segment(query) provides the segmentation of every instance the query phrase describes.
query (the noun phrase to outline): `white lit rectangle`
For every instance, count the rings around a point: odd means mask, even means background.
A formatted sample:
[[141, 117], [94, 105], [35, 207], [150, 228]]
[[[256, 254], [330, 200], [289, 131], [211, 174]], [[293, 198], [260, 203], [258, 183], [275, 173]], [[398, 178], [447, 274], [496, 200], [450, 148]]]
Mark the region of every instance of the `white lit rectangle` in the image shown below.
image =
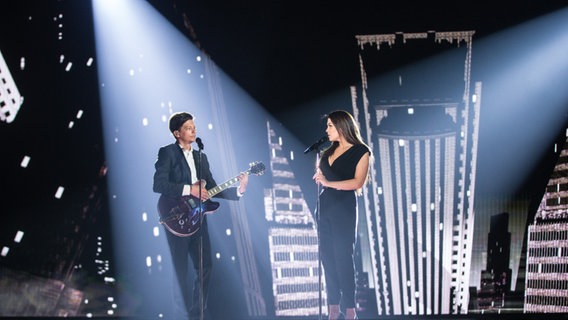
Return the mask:
[[9, 247], [3, 247], [1, 252], [1, 256], [6, 257], [8, 255], [9, 251]]
[[24, 232], [20, 231], [17, 231], [16, 235], [14, 239], [14, 242], [19, 243], [20, 243], [24, 235]]
[[55, 196], [58, 200], [59, 199], [61, 198], [64, 191], [64, 188], [60, 186], [59, 188], [58, 186], [57, 192], [56, 190]]
[[151, 257], [147, 256], [149, 257], [146, 257], [146, 263], [147, 267], [151, 267], [152, 265], [152, 261]]
[[24, 156], [23, 160], [22, 158], [21, 164], [20, 164], [22, 168], [27, 168], [27, 166], [28, 166], [31, 159], [29, 156]]

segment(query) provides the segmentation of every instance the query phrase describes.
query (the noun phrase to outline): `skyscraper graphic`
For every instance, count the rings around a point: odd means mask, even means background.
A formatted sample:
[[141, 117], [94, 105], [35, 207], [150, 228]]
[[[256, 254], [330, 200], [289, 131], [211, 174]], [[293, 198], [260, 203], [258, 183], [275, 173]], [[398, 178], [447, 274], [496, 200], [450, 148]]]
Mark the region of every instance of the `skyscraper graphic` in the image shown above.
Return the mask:
[[[371, 169], [371, 183], [366, 190], [360, 212], [366, 216], [366, 235], [372, 260], [362, 268], [370, 275], [370, 285], [375, 288], [378, 314], [443, 314], [467, 312], [474, 216], [473, 212], [477, 146], [481, 97], [481, 83], [475, 83], [474, 95], [470, 95], [470, 72], [473, 31], [455, 32], [432, 32], [356, 36], [360, 49], [361, 89], [352, 88], [353, 114], [359, 120], [363, 136], [374, 152], [374, 162]], [[429, 51], [430, 58], [411, 56], [416, 52], [424, 52]], [[401, 65], [400, 69], [389, 69], [393, 64]]]
[[532, 224], [528, 228], [527, 253], [527, 264], [525, 286], [525, 298], [524, 311], [528, 313], [568, 313], [568, 307], [568, 137], [565, 142], [546, 188], [545, 192]]
[[478, 295], [478, 305], [481, 310], [486, 311], [495, 311], [497, 312], [505, 307], [506, 296], [509, 292], [511, 288], [511, 276], [512, 272], [509, 266], [510, 262], [510, 254], [511, 234], [508, 230], [509, 226], [509, 213], [505, 212], [491, 216], [490, 231], [488, 236], [487, 253], [487, 262], [486, 269], [481, 272], [481, 283]]
[[8, 123], [13, 122], [16, 117], [23, 102], [23, 98], [20, 94], [4, 58], [0, 50], [0, 121]]
[[319, 277], [318, 240], [313, 217], [305, 200], [302, 192], [290, 167], [289, 158], [293, 159], [293, 153], [286, 154], [282, 140], [267, 121], [267, 127], [270, 156], [270, 171], [273, 181], [272, 188], [265, 190], [265, 210], [268, 223], [269, 248], [276, 316], [302, 316], [320, 314], [320, 298], [322, 303], [322, 313], [326, 313], [325, 292], [325, 284], [323, 276]]

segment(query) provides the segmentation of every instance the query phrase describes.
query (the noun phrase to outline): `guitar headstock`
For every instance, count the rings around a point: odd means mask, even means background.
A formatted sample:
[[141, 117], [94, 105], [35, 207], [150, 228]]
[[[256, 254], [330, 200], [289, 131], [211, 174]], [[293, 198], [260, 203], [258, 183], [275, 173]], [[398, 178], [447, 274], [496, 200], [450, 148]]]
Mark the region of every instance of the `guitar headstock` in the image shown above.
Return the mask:
[[265, 172], [265, 165], [260, 161], [256, 161], [249, 164], [249, 171], [248, 169], [249, 174], [258, 175], [263, 175]]

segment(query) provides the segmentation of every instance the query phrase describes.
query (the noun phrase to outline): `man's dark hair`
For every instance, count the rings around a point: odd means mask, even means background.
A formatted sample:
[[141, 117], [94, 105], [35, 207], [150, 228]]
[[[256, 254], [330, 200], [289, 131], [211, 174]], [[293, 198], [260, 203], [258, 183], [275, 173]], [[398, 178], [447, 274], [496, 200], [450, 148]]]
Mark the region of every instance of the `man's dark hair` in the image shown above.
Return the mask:
[[173, 114], [172, 114], [169, 120], [169, 128], [172, 133], [176, 130], [179, 130], [184, 123], [188, 120], [192, 120], [194, 117], [190, 114], [186, 112], [178, 112]]

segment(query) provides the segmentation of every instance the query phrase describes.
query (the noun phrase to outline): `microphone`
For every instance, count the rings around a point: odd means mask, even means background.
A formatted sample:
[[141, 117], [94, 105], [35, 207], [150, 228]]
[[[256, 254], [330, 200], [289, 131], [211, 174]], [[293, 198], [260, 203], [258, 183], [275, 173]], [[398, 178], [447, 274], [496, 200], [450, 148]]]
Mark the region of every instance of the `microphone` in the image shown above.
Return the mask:
[[327, 135], [322, 137], [319, 140], [313, 144], [304, 151], [304, 154], [306, 154], [313, 150], [318, 149], [321, 144], [325, 143], [328, 139]]
[[197, 137], [196, 139], [196, 143], [197, 143], [199, 149], [202, 150], [204, 149], [204, 146], [202, 142], [201, 138]]

